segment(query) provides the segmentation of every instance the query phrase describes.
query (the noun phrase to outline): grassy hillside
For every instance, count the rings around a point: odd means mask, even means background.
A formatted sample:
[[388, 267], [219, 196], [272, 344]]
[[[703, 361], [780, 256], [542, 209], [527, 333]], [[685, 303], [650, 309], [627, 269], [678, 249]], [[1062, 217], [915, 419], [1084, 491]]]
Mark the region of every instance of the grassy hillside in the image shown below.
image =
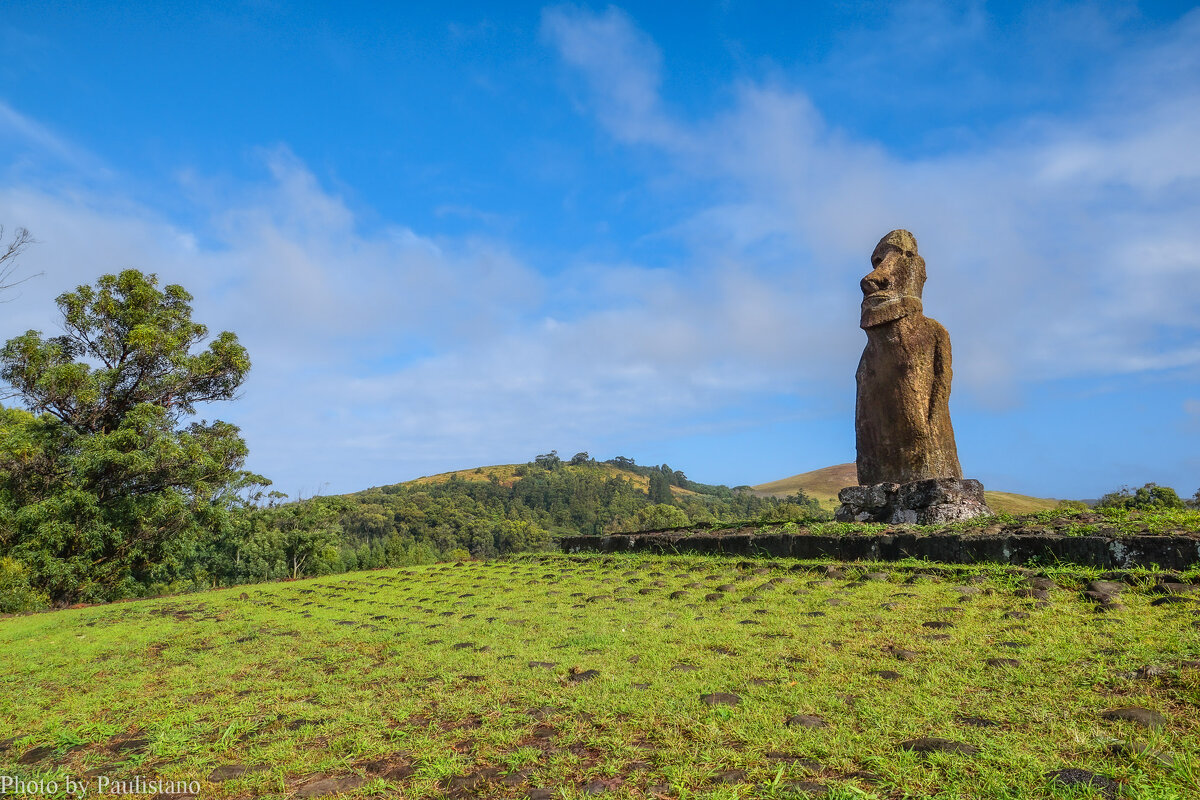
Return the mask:
[[1055, 499], [1033, 497], [1012, 493], [990, 490], [985, 488], [985, 498], [990, 508], [997, 513], [1006, 513], [1016, 515], [1030, 514], [1053, 509], [1057, 507], [1059, 501]]
[[[516, 798], [790, 798], [821, 794], [833, 800], [921, 797], [1088, 798], [1114, 793], [1139, 798], [1188, 798], [1200, 773], [1200, 645], [1189, 605], [1161, 605], [1145, 587], [1125, 587], [1120, 603], [1101, 616], [1079, 591], [1088, 574], [1058, 569], [1040, 601], [1015, 573], [999, 568], [946, 569], [918, 563], [825, 568], [793, 561], [741, 562], [726, 559], [544, 556], [379, 571], [0, 619], [0, 774], [24, 781], [73, 778], [101, 796], [100, 781], [175, 782], [158, 797], [178, 797], [182, 785], [206, 799], [323, 797]], [[1106, 712], [1132, 707], [1158, 728], [1106, 717]]]
[[817, 500], [822, 506], [831, 510], [838, 506], [837, 495], [840, 489], [858, 484], [855, 464], [849, 463], [824, 468], [752, 487], [755, 492], [763, 496], [784, 497], [802, 491]]
[[[857, 474], [855, 464], [847, 463], [820, 469], [752, 487], [754, 491], [762, 496], [784, 497], [801, 490], [818, 501], [825, 508], [832, 510], [838, 507], [837, 492], [847, 486], [857, 485]], [[1051, 509], [1057, 506], [1058, 500], [1032, 497], [1006, 492], [985, 489], [985, 496], [990, 507], [996, 512], [1014, 514], [1027, 514]]]

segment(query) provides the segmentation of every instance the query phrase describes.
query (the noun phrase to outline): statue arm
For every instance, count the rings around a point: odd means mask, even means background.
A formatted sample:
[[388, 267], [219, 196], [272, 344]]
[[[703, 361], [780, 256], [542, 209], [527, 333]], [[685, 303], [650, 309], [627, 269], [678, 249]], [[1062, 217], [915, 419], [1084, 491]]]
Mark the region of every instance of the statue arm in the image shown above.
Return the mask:
[[928, 420], [932, 424], [940, 409], [948, 409], [948, 400], [950, 393], [952, 376], [950, 339], [947, 330], [935, 321], [933, 376], [928, 413]]

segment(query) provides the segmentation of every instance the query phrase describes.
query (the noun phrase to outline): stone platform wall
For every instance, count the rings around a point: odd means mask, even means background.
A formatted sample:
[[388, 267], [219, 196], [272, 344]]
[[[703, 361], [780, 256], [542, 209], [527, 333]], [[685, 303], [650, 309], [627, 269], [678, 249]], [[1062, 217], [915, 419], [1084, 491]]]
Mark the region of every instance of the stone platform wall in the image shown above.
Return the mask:
[[573, 536], [560, 539], [563, 552], [698, 553], [717, 555], [785, 557], [815, 559], [890, 561], [912, 558], [955, 564], [986, 562], [1046, 566], [1061, 562], [1104, 569], [1148, 568], [1153, 566], [1171, 570], [1185, 570], [1200, 564], [1200, 534], [1109, 536], [1073, 536], [1040, 532], [995, 534], [931, 534], [899, 533], [848, 535], [788, 534], [742, 529], [725, 532], [672, 531], [600, 536]]

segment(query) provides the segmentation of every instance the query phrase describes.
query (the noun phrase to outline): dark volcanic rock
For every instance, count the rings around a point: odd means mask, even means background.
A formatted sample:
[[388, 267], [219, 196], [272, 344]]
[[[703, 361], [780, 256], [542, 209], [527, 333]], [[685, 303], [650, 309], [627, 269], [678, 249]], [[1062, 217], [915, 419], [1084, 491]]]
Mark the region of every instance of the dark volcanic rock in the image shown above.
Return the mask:
[[1068, 786], [1076, 786], [1087, 785], [1099, 791], [1107, 797], [1111, 798], [1116, 797], [1120, 785], [1104, 776], [1079, 768], [1066, 768], [1047, 773], [1046, 777], [1053, 783]]
[[716, 693], [700, 695], [700, 701], [706, 705], [712, 706], [725, 705], [739, 705], [742, 699], [737, 695], [732, 693], [719, 692]]
[[984, 717], [965, 715], [955, 715], [954, 720], [960, 724], [976, 727], [999, 727], [999, 722]]
[[31, 764], [36, 763], [48, 757], [54, 753], [56, 748], [52, 746], [40, 746], [31, 749], [23, 754], [16, 762], [20, 764]]
[[234, 779], [250, 773], [269, 769], [269, 766], [264, 764], [249, 766], [241, 764], [234, 764], [219, 766], [213, 769], [208, 776], [208, 782], [218, 783]]
[[1161, 582], [1150, 590], [1154, 593], [1168, 595], [1193, 594], [1200, 590], [1200, 586], [1178, 582]]
[[566, 678], [569, 683], [577, 683], [593, 679], [599, 676], [600, 672], [594, 669], [590, 669], [573, 673]]
[[356, 775], [349, 776], [325, 778], [310, 782], [297, 788], [294, 797], [299, 798], [316, 798], [356, 789], [366, 783], [366, 779]]
[[952, 753], [962, 755], [976, 755], [980, 750], [976, 747], [966, 743], [935, 737], [924, 737], [900, 743], [899, 748], [920, 753], [941, 752]]
[[1117, 721], [1127, 721], [1132, 722], [1143, 727], [1156, 728], [1164, 726], [1168, 720], [1162, 714], [1148, 709], [1137, 707], [1125, 707], [1106, 711], [1101, 714], [1102, 719]]
[[1177, 594], [1172, 594], [1157, 598], [1151, 602], [1150, 606], [1157, 606], [1183, 604], [1191, 604], [1193, 601], [1189, 597]]
[[1011, 658], [991, 658], [986, 661], [987, 666], [992, 667], [1019, 667], [1021, 662], [1019, 660]]
[[819, 715], [803, 714], [797, 714], [789, 717], [786, 721], [787, 727], [814, 728], [824, 728], [828, 727], [827, 721]]
[[1168, 754], [1140, 743], [1121, 743], [1111, 744], [1105, 751], [1115, 757], [1136, 759], [1141, 758], [1169, 767], [1174, 765], [1174, 759]]

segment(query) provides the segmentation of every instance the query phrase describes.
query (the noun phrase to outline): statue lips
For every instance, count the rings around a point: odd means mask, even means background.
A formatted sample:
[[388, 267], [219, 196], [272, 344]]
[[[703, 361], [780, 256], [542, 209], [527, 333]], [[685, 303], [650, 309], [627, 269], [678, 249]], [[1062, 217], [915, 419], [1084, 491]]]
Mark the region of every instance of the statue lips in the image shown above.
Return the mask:
[[921, 301], [919, 297], [908, 296], [890, 289], [872, 291], [864, 297], [861, 304], [860, 326], [865, 329], [891, 322], [913, 313], [919, 313], [921, 309]]
[[898, 302], [901, 296], [891, 292], [885, 291], [876, 291], [863, 297], [862, 308], [874, 308], [882, 306], [892, 302]]

